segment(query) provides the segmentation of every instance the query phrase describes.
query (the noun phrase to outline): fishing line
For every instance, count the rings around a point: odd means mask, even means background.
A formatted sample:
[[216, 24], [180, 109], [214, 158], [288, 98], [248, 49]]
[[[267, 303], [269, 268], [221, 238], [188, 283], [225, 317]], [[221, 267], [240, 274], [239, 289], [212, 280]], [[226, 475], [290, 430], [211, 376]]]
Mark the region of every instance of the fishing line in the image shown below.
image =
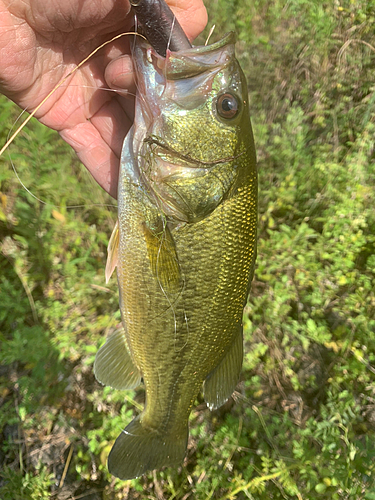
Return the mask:
[[170, 32], [168, 41], [167, 46], [167, 50], [168, 52], [171, 42], [171, 40], [175, 24], [176, 20], [176, 16], [174, 13]]
[[[133, 94], [136, 99], [140, 99], [147, 106], [146, 98], [142, 94], [140, 87], [138, 83], [138, 73], [139, 69], [133, 57], [133, 65], [135, 76], [135, 80], [136, 94]], [[134, 14], [135, 28], [134, 35], [139, 35], [147, 42], [146, 38], [138, 32], [138, 25], [139, 27], [138, 19], [136, 14]], [[135, 53], [136, 47], [136, 36], [134, 36], [133, 41], [131, 47], [131, 53], [132, 57]], [[141, 151], [142, 143], [137, 145], [136, 150], [137, 148], [138, 155], [134, 155], [140, 157]], [[134, 142], [134, 135], [133, 137], [133, 144]], [[135, 121], [135, 115], [134, 118]]]
[[[42, 200], [32, 193], [25, 185], [21, 179], [16, 169], [12, 159], [9, 152], [9, 160], [12, 166], [12, 168], [15, 174], [17, 179], [26, 192], [43, 205], [48, 206], [55, 208], [61, 208], [60, 205], [53, 204]], [[63, 208], [70, 209], [83, 208], [98, 207], [117, 208], [117, 205], [111, 204], [83, 204], [81, 205], [69, 205]]]
[[[60, 208], [60, 205], [53, 204], [49, 202], [46, 202], [39, 198], [30, 191], [24, 183], [20, 177], [12, 159], [9, 151], [8, 153], [8, 157], [15, 175], [18, 181], [26, 192], [32, 197], [43, 205], [48, 206], [55, 208]], [[117, 208], [117, 205], [111, 204], [91, 204], [89, 205], [85, 204], [80, 205], [69, 205], [64, 208], [69, 209], [81, 208], [100, 207], [108, 207]], [[27, 110], [23, 110], [17, 118], [15, 122], [16, 123], [22, 115]], [[13, 128], [15, 124], [14, 124], [8, 134], [8, 138]]]
[[104, 91], [116, 93], [120, 95], [121, 97], [126, 98], [127, 96], [136, 97], [136, 94], [128, 91], [127, 89], [115, 89], [104, 87], [96, 87], [93, 85], [85, 85], [69, 84], [65, 86], [62, 86], [62, 88], [73, 88], [73, 87], [89, 89], [99, 91], [103, 90]]

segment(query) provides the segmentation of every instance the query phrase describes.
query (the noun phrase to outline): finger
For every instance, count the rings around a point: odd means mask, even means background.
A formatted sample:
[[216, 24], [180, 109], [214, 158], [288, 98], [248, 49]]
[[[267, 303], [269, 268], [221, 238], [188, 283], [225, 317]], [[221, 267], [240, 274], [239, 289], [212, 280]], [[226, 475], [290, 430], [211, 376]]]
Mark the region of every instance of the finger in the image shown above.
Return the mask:
[[61, 137], [69, 144], [71, 145], [76, 152], [80, 160], [86, 167], [94, 178], [102, 188], [115, 198], [117, 198], [117, 187], [119, 171], [119, 158], [112, 150], [108, 144], [104, 141], [99, 132], [91, 122], [83, 122], [70, 129], [66, 129], [60, 132]]
[[190, 40], [194, 40], [203, 30], [207, 23], [207, 12], [202, 0], [167, 0], [167, 3], [175, 14], [184, 31]]
[[116, 89], [120, 89], [124, 90], [129, 94], [134, 95], [136, 91], [135, 80], [134, 66], [133, 65], [131, 56], [127, 55], [123, 55], [111, 61], [107, 66], [105, 70], [105, 78], [107, 85], [111, 88]]

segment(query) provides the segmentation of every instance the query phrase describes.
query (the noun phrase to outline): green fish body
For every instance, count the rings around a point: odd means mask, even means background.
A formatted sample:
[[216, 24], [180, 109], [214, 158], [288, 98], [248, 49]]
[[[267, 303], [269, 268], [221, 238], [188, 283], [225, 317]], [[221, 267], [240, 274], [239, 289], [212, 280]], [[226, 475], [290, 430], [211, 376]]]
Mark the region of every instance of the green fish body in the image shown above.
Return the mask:
[[248, 109], [247, 85], [234, 53], [234, 35], [230, 33], [220, 41], [211, 45], [167, 54], [166, 58], [159, 56], [145, 41], [137, 41], [135, 51], [139, 85], [134, 126], [126, 137], [122, 153], [118, 203], [118, 223], [111, 237], [107, 270], [108, 277], [116, 265], [120, 292], [120, 305], [124, 329], [115, 332], [98, 352], [94, 368], [98, 380], [117, 389], [132, 389], [144, 380], [146, 399], [144, 411], [125, 428], [115, 442], [108, 459], [109, 472], [122, 479], [131, 479], [153, 469], [179, 464], [185, 456], [188, 437], [188, 418], [195, 400], [202, 387], [205, 400], [211, 409], [221, 406], [231, 395], [238, 381], [243, 359], [242, 315], [249, 291], [256, 254], [257, 198], [257, 177], [255, 151]]

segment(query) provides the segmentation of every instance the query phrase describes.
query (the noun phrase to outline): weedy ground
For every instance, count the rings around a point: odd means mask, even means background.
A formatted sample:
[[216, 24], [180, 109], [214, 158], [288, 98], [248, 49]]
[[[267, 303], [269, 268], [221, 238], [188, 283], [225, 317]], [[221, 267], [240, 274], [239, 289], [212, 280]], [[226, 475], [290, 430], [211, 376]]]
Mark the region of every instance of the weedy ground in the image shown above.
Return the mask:
[[[116, 216], [111, 199], [103, 194], [56, 134], [33, 122], [10, 149], [11, 158], [27, 188], [48, 204], [35, 200], [20, 186], [7, 156], [0, 159], [0, 496], [2, 500], [216, 499], [375, 500], [375, 161], [375, 50], [374, 45], [375, 1], [322, 0], [212, 0], [209, 6], [211, 24], [216, 22], [215, 38], [232, 28], [239, 34], [238, 55], [248, 78], [252, 116], [259, 161], [260, 189], [259, 251], [256, 272], [244, 320], [246, 350], [243, 374], [233, 400], [212, 414], [199, 399], [191, 417], [191, 435], [186, 461], [181, 468], [164, 470], [130, 482], [117, 481], [106, 472], [106, 456], [120, 429], [141, 409], [144, 392], [121, 392], [101, 387], [94, 379], [92, 368], [95, 352], [120, 319], [115, 279], [105, 286], [104, 270], [106, 247]], [[19, 111], [4, 99], [0, 99], [0, 139], [2, 144]], [[68, 205], [84, 205], [70, 210]]]

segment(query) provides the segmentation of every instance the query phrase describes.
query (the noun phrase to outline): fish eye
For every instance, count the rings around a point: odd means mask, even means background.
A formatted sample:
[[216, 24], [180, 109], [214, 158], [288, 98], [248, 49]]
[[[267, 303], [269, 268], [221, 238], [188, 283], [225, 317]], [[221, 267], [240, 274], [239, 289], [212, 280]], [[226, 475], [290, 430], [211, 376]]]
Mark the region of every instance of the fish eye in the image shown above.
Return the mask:
[[218, 98], [216, 104], [217, 111], [220, 117], [227, 119], [231, 119], [235, 118], [238, 114], [240, 110], [240, 103], [236, 96], [232, 94], [227, 92], [228, 93], [221, 94]]

